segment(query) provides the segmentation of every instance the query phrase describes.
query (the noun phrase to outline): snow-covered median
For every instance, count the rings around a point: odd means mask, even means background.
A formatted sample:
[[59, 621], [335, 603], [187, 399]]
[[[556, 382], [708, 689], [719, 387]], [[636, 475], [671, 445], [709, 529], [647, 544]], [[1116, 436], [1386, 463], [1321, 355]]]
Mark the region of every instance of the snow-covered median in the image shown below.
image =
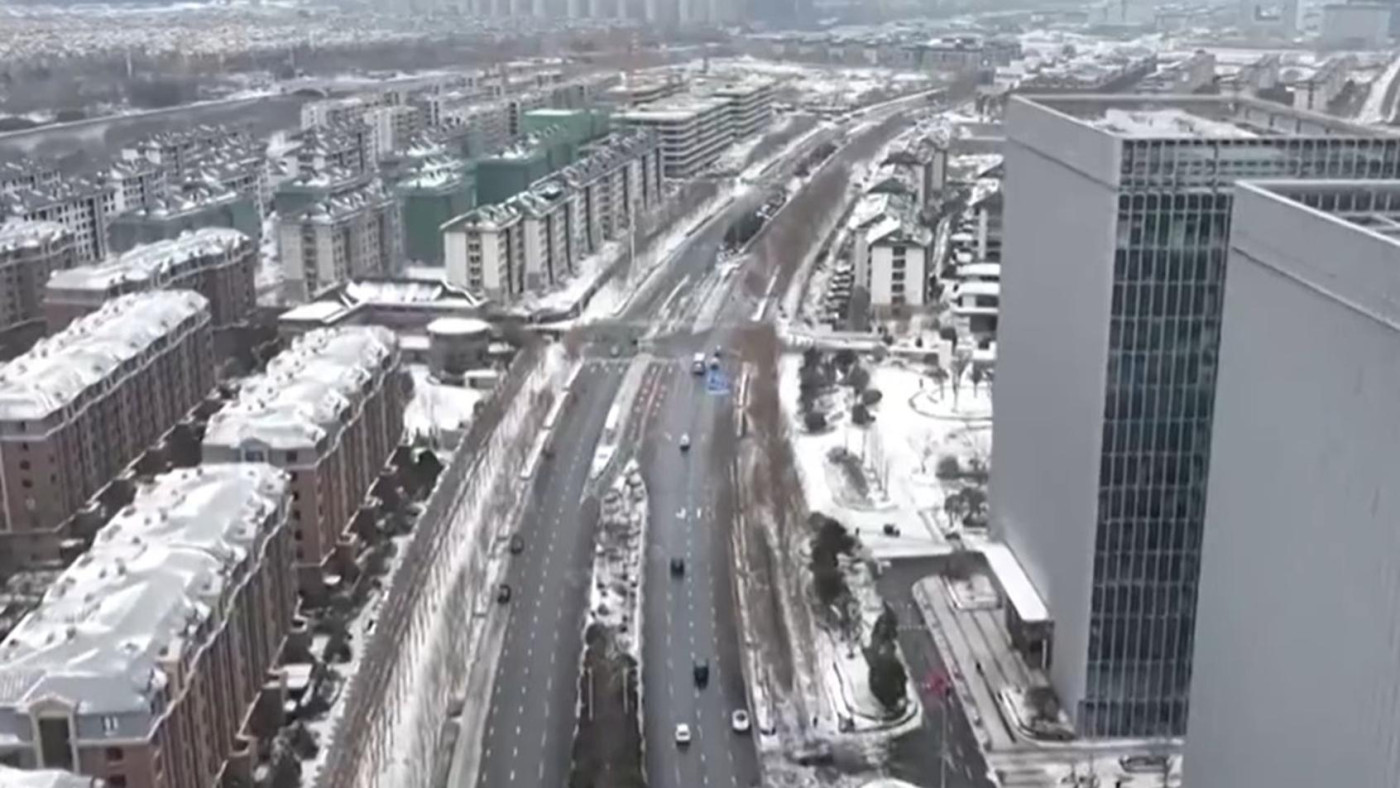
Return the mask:
[[640, 659], [640, 621], [644, 576], [642, 562], [645, 552], [647, 512], [647, 491], [636, 461], [632, 459], [603, 497], [594, 557], [588, 620], [586, 625], [599, 624], [609, 627], [616, 635], [616, 644], [635, 659]]

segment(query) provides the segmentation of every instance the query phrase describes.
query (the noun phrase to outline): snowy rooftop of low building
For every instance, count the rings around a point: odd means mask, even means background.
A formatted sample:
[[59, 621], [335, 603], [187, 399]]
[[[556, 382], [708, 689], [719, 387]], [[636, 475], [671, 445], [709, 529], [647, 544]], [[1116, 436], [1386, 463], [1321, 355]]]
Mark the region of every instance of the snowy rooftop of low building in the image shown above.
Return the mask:
[[1001, 263], [982, 262], [980, 263], [971, 263], [959, 266], [957, 272], [960, 277], [967, 278], [999, 278], [1001, 270]]
[[648, 103], [639, 107], [616, 113], [614, 117], [620, 121], [645, 123], [660, 122], [679, 122], [693, 119], [710, 112], [723, 110], [729, 106], [729, 101], [724, 98], [714, 97], [684, 96], [670, 99], [664, 99]]
[[79, 775], [61, 770], [46, 770], [38, 771], [24, 770], [0, 765], [0, 786], [7, 788], [93, 788], [100, 784], [97, 778]]
[[1049, 613], [1042, 599], [1016, 557], [1007, 545], [997, 542], [988, 542], [982, 548], [989, 566], [999, 585], [1011, 605], [1023, 622], [1029, 623], [1049, 621]]
[[279, 320], [325, 322], [346, 311], [348, 307], [338, 301], [328, 300], [324, 301], [315, 301], [298, 306], [285, 312], [279, 316]]
[[348, 326], [313, 330], [296, 338], [289, 347], [270, 361], [265, 371], [243, 383], [236, 399], [210, 418], [204, 441], [205, 446], [245, 447], [251, 444], [280, 450], [311, 449], [338, 425], [340, 412], [358, 398], [363, 385], [399, 347], [394, 333], [380, 326]]
[[230, 228], [206, 227], [183, 233], [176, 238], [138, 246], [119, 256], [97, 264], [56, 271], [50, 276], [47, 286], [50, 290], [61, 291], [84, 290], [108, 291], [121, 284], [132, 282], [152, 282], [157, 287], [183, 263], [194, 261], [217, 265], [223, 261], [223, 257], [241, 248], [250, 252], [254, 250], [251, 240], [242, 232]]
[[92, 547], [51, 584], [41, 603], [0, 644], [0, 707], [21, 707], [44, 698], [59, 698], [75, 704], [80, 715], [151, 713], [153, 696], [172, 679], [162, 665], [201, 645], [193, 640], [200, 625], [216, 609], [233, 572], [258, 545], [270, 516], [286, 496], [286, 476], [270, 466], [238, 463], [176, 470], [139, 489], [133, 501], [98, 532]]
[[1387, 129], [1359, 124], [1270, 102], [1237, 96], [1163, 95], [1093, 95], [1089, 94], [1045, 95], [1029, 94], [1015, 97], [1013, 102], [1024, 102], [1076, 120], [1117, 137], [1159, 139], [1243, 139], [1305, 137], [1395, 137], [1396, 133]]
[[200, 312], [208, 313], [208, 300], [195, 292], [179, 290], [168, 291], [158, 290], [127, 295], [107, 301], [100, 309], [76, 319], [60, 332], [41, 340], [28, 351], [0, 368], [0, 419], [19, 421], [38, 421], [71, 403], [90, 387], [109, 376], [128, 360], [135, 357], [181, 322]]
[[20, 219], [12, 219], [0, 222], [0, 253], [10, 252], [20, 248], [39, 247], [52, 243], [62, 237], [67, 231], [60, 223], [45, 221], [31, 221]]
[[998, 296], [1000, 293], [1000, 283], [997, 281], [967, 281], [957, 284], [957, 295], [988, 296]]
[[489, 335], [492, 331], [491, 325], [485, 321], [472, 318], [445, 317], [435, 320], [427, 325], [426, 330], [430, 335], [461, 336]]

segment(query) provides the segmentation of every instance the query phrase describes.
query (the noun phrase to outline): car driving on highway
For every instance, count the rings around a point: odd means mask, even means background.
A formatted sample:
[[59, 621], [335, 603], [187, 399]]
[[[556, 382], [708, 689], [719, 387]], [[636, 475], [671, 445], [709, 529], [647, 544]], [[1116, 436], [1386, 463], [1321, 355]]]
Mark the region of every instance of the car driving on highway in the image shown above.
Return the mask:
[[685, 723], [678, 723], [675, 730], [675, 740], [678, 746], [686, 746], [691, 742], [692, 736], [691, 730], [689, 725]]
[[747, 711], [743, 709], [736, 709], [731, 716], [731, 726], [734, 732], [739, 733], [746, 733], [750, 730], [751, 724], [749, 715]]
[[691, 441], [687, 432], [680, 437], [679, 446], [682, 451], [689, 450]]

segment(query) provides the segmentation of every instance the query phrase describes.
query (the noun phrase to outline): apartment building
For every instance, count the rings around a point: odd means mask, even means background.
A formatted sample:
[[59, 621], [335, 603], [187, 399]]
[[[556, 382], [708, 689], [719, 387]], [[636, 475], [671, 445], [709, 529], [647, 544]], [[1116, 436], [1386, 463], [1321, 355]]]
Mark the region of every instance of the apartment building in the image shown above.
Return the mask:
[[357, 125], [363, 122], [366, 116], [375, 109], [396, 106], [398, 93], [393, 92], [367, 93], [346, 97], [328, 99], [305, 103], [301, 109], [301, 128], [305, 130], [335, 126]]
[[47, 160], [27, 158], [20, 160], [6, 159], [0, 162], [0, 192], [9, 192], [19, 190], [44, 190], [58, 185], [62, 177], [56, 165]]
[[443, 225], [446, 281], [491, 299], [508, 300], [525, 291], [525, 242], [521, 211], [513, 201], [504, 204], [481, 206], [468, 213], [453, 219]]
[[159, 476], [139, 488], [133, 501], [98, 532], [91, 548], [56, 579], [39, 604], [0, 644], [0, 760], [21, 768], [58, 769], [98, 778], [117, 788], [186, 788], [224, 784], [230, 756], [246, 758], [258, 745], [242, 728], [250, 708], [266, 685], [292, 623], [297, 599], [292, 569], [289, 485], [284, 474], [265, 463], [188, 468]]
[[337, 547], [351, 550], [347, 560], [353, 560], [353, 535], [346, 530], [403, 434], [403, 411], [411, 397], [412, 382], [402, 367], [397, 335], [385, 328], [374, 326], [349, 326], [312, 331], [295, 338], [287, 349], [273, 359], [262, 374], [244, 383], [238, 396], [210, 419], [203, 443], [204, 463], [266, 462], [288, 471], [291, 492], [290, 521], [294, 543], [294, 557], [301, 589], [313, 598], [319, 598], [326, 575], [332, 573]]
[[413, 136], [425, 128], [424, 119], [425, 113], [420, 107], [409, 105], [375, 107], [364, 114], [363, 121], [371, 130], [371, 148], [377, 157], [381, 157], [407, 145]]
[[1231, 214], [1205, 524], [1183, 785], [1205, 788], [1298, 788], [1321, 785], [1400, 786], [1400, 762], [1396, 756], [1396, 720], [1400, 718], [1400, 643], [1394, 635], [1400, 609], [1395, 523], [1400, 514], [1392, 489], [1400, 463], [1400, 403], [1393, 395], [1400, 383], [1400, 310], [1391, 296], [1400, 257], [1400, 181], [1279, 181], [1240, 182], [1236, 187]]
[[301, 143], [295, 154], [296, 173], [313, 175], [335, 170], [342, 170], [357, 174], [371, 173], [376, 169], [376, 158], [374, 146], [374, 133], [369, 125], [361, 124], [317, 127], [301, 133]]
[[249, 237], [256, 245], [261, 239], [262, 215], [252, 196], [217, 185], [190, 183], [179, 189], [179, 193], [169, 198], [155, 198], [145, 206], [117, 216], [108, 225], [109, 249], [113, 254], [122, 254], [139, 246], [177, 238], [183, 234], [205, 228], [229, 228]]
[[[1218, 488], [1210, 479], [1221, 334], [1231, 328], [1221, 315], [1234, 183], [1246, 178], [1400, 178], [1400, 138], [1390, 132], [1252, 99], [1216, 97], [1015, 96], [1007, 106], [1005, 224], [995, 397], [997, 469], [989, 488], [991, 531], [1006, 541], [1046, 604], [1053, 628], [1049, 674], [1063, 706], [1085, 736], [1181, 736], [1186, 729], [1202, 562], [1209, 565], [1206, 513]], [[1073, 309], [1045, 294], [1070, 293]]]
[[644, 214], [662, 202], [661, 153], [656, 137], [648, 131], [633, 129], [615, 134], [588, 150], [584, 157], [501, 204], [482, 206], [442, 225], [447, 282], [492, 299], [514, 299], [529, 290], [552, 286], [576, 271], [578, 260], [601, 251], [604, 243], [624, 236]]
[[520, 207], [525, 261], [525, 289], [539, 290], [554, 284], [574, 273], [574, 266], [578, 258], [575, 225], [580, 215], [580, 197], [559, 181], [547, 181], [516, 197], [515, 203]]
[[277, 242], [288, 293], [302, 299], [310, 299], [341, 282], [356, 278], [392, 276], [402, 267], [401, 252], [400, 211], [398, 199], [376, 178], [364, 184], [334, 194], [289, 214], [279, 214], [277, 222]]
[[169, 196], [171, 183], [167, 171], [161, 166], [143, 158], [123, 158], [112, 165], [104, 174], [107, 197], [104, 213], [114, 217], [150, 205]]
[[58, 223], [13, 220], [0, 224], [0, 334], [43, 319], [42, 306], [44, 284], [53, 272], [60, 272], [73, 267], [75, 255], [73, 236]]
[[122, 160], [130, 162], [141, 160], [156, 165], [164, 171], [172, 183], [180, 183], [187, 179], [199, 165], [211, 156], [230, 146], [248, 147], [256, 144], [251, 134], [245, 131], [220, 125], [198, 125], [193, 127], [156, 133], [122, 150]]
[[44, 290], [43, 313], [50, 333], [57, 333], [78, 317], [91, 313], [113, 298], [126, 294], [159, 290], [193, 290], [208, 300], [212, 327], [219, 328], [244, 321], [256, 306], [255, 275], [258, 262], [258, 246], [249, 237], [236, 230], [211, 227], [188, 232], [175, 238], [140, 246], [102, 263], [57, 271], [50, 277]]
[[619, 112], [613, 119], [623, 126], [648, 129], [656, 134], [660, 147], [664, 175], [669, 178], [691, 178], [710, 166], [735, 139], [734, 118], [731, 101], [725, 98], [686, 96], [651, 103]]
[[107, 254], [108, 189], [103, 185], [83, 179], [73, 179], [38, 189], [21, 188], [0, 194], [0, 215], [32, 221], [49, 221], [62, 225], [73, 235], [76, 260], [81, 263], [103, 259]]
[[155, 291], [117, 297], [0, 368], [0, 529], [0, 538], [16, 560], [42, 559], [54, 556], [67, 520], [208, 394], [214, 384], [214, 362], [209, 305], [205, 297], [191, 291]]
[[773, 120], [773, 106], [777, 84], [771, 79], [755, 77], [711, 88], [708, 94], [730, 101], [734, 138], [741, 139], [762, 133]]

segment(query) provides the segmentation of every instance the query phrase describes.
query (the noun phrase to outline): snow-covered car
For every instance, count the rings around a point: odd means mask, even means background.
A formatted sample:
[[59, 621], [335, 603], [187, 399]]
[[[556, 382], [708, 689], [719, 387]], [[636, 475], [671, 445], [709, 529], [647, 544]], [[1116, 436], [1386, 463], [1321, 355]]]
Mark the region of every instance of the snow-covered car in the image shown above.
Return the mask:
[[679, 446], [682, 451], [689, 450], [691, 442], [687, 432], [680, 437]]
[[751, 725], [750, 717], [747, 711], [743, 709], [737, 709], [732, 712], [731, 719], [731, 726], [734, 732], [739, 733], [745, 733], [749, 732]]
[[675, 730], [675, 740], [678, 746], [683, 746], [688, 745], [692, 739], [692, 733], [689, 725], [685, 723], [678, 723]]

